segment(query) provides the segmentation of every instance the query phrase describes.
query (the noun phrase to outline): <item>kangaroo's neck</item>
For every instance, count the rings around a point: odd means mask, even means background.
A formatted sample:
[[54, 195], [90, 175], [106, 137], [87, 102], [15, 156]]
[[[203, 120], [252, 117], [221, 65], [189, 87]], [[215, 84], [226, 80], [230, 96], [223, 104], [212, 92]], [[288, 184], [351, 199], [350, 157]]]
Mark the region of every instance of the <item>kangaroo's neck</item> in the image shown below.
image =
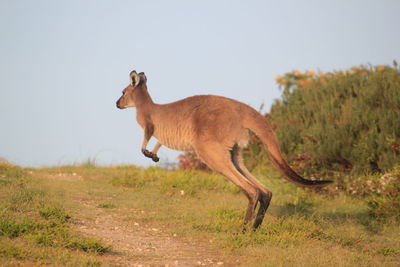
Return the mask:
[[152, 106], [154, 106], [154, 103], [151, 97], [148, 92], [146, 87], [139, 87], [141, 88], [137, 88], [134, 92], [135, 96], [135, 105], [137, 110], [151, 110]]

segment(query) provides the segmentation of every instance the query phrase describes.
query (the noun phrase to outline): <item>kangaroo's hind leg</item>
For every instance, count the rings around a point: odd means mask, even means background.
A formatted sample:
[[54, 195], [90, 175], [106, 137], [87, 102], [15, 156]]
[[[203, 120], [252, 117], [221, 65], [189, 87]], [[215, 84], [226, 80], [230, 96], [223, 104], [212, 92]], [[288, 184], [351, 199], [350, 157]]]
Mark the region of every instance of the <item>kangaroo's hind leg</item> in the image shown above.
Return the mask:
[[242, 149], [235, 145], [232, 149], [232, 161], [234, 165], [238, 170], [240, 172], [252, 183], [261, 191], [259, 199], [260, 205], [255, 221], [253, 225], [253, 229], [257, 229], [261, 224], [263, 220], [272, 198], [272, 192], [254, 177], [248, 170], [244, 164], [242, 153]]
[[232, 162], [230, 149], [216, 142], [208, 142], [206, 143], [201, 143], [195, 146], [195, 150], [199, 157], [212, 169], [220, 173], [226, 177], [230, 180], [237, 186], [238, 186], [248, 199], [249, 203], [247, 209], [244, 221], [244, 225], [246, 226], [248, 222], [252, 220], [254, 216], [254, 212], [259, 198], [260, 190], [252, 183], [241, 173], [237, 170]]

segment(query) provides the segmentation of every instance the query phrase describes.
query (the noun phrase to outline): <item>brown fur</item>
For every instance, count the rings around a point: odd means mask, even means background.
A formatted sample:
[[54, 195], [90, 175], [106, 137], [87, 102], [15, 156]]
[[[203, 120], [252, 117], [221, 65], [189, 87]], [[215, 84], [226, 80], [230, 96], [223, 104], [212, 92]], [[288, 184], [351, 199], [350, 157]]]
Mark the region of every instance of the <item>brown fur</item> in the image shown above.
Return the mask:
[[[249, 202], [244, 222], [245, 225], [254, 218], [255, 209], [258, 201], [260, 206], [253, 225], [254, 230], [260, 226], [272, 197], [272, 192], [252, 176], [243, 163], [241, 151], [248, 143], [248, 130], [254, 132], [264, 144], [272, 160], [276, 166], [288, 180], [302, 186], [312, 187], [326, 185], [332, 181], [313, 181], [304, 179], [291, 169], [282, 156], [275, 136], [271, 127], [264, 117], [251, 107], [235, 100], [219, 96], [209, 95], [199, 95], [190, 97], [168, 104], [154, 104], [147, 90], [146, 77], [143, 73], [137, 74], [134, 70], [131, 74], [132, 83], [124, 89], [123, 94], [117, 102], [117, 108], [137, 107], [137, 121], [144, 130], [144, 138], [142, 146], [142, 151], [145, 156], [158, 162], [157, 151], [163, 145], [172, 149], [185, 151], [192, 150], [212, 169], [220, 173], [236, 184], [246, 196]], [[149, 139], [153, 136], [159, 141], [151, 152], [146, 149]]]

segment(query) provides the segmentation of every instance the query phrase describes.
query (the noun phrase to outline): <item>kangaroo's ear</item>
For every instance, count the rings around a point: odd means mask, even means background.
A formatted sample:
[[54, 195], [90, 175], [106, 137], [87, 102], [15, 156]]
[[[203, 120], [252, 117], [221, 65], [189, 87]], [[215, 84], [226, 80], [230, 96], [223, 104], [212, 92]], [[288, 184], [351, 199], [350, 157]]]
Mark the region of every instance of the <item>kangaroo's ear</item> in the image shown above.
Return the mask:
[[130, 74], [131, 82], [132, 86], [137, 87], [135, 86], [139, 85], [140, 81], [140, 76], [135, 72], [137, 71], [132, 71]]
[[142, 82], [147, 83], [147, 78], [144, 72], [140, 72], [142, 73], [139, 73], [139, 75], [141, 79]]

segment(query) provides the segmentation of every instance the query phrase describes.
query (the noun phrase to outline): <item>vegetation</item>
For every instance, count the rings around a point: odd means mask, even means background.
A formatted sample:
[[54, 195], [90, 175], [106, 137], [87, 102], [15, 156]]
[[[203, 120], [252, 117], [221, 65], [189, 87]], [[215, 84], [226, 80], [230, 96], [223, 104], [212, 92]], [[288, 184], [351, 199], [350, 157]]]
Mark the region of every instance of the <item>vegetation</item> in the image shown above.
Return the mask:
[[[145, 169], [132, 166], [100, 167], [89, 165], [57, 167], [44, 169], [24, 169], [9, 165], [2, 165], [0, 191], [1, 202], [0, 231], [0, 264], [30, 266], [34, 263], [67, 266], [86, 266], [107, 265], [113, 257], [125, 257], [121, 250], [110, 254], [110, 248], [97, 236], [85, 237], [75, 231], [79, 217], [95, 221], [96, 217], [86, 215], [82, 205], [89, 204], [116, 218], [121, 218], [121, 222], [132, 222], [131, 227], [150, 225], [180, 239], [209, 240], [210, 250], [215, 250], [218, 255], [227, 255], [233, 259], [238, 259], [241, 266], [277, 266], [289, 264], [293, 266], [313, 266], [317, 265], [332, 266], [398, 266], [400, 253], [400, 228], [397, 220], [398, 210], [398, 199], [389, 200], [381, 195], [363, 199], [339, 192], [335, 194], [325, 195], [287, 183], [268, 166], [258, 166], [252, 172], [275, 193], [264, 224], [256, 232], [240, 233], [246, 202], [244, 196], [225, 178], [216, 174], [199, 171], [165, 170], [153, 167]], [[400, 175], [397, 168], [386, 175]]]
[[337, 71], [326, 73], [310, 71], [305, 72], [295, 71], [276, 77], [277, 82], [283, 90], [282, 99], [275, 102], [271, 109], [270, 116], [272, 122], [275, 126], [284, 153], [293, 158], [307, 163], [307, 168], [314, 171], [323, 169], [343, 171], [350, 171], [354, 174], [363, 174], [373, 172], [383, 172], [392, 169], [399, 161], [400, 147], [400, 72], [395, 61], [393, 67], [387, 66], [366, 66], [354, 67], [347, 71]]

